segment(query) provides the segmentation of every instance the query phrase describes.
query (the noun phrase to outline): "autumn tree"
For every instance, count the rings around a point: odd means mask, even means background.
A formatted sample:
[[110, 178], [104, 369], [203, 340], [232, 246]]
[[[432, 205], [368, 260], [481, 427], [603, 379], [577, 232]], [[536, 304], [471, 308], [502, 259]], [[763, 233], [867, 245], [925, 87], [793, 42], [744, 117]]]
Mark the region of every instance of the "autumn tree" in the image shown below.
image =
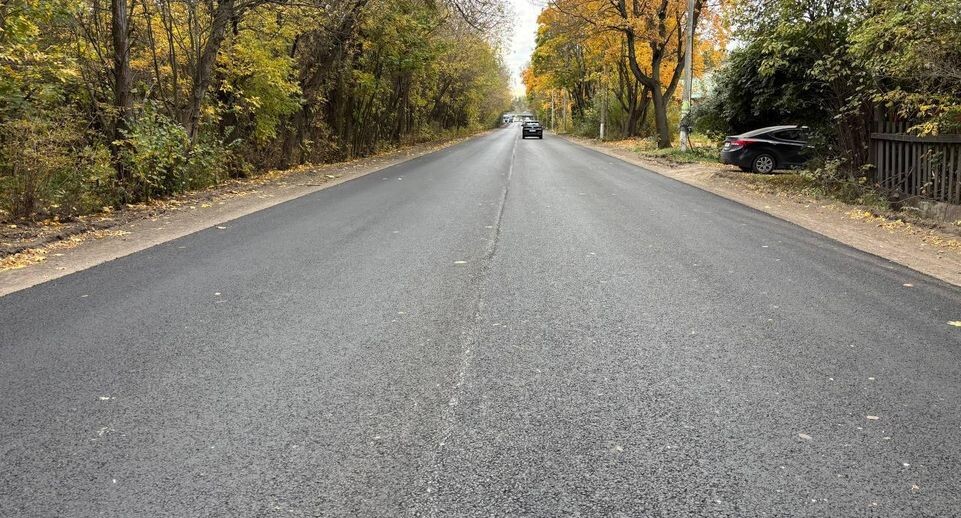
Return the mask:
[[[671, 147], [671, 129], [668, 124], [668, 108], [683, 73], [683, 58], [685, 50], [684, 26], [686, 15], [686, 2], [682, 0], [637, 0], [629, 2], [625, 0], [556, 0], [551, 4], [568, 16], [588, 22], [595, 31], [612, 31], [620, 36], [624, 44], [628, 68], [636, 81], [642, 85], [650, 94], [653, 107], [658, 147]], [[693, 22], [696, 27], [704, 8], [704, 0], [696, 0]]]
[[506, 73], [499, 56], [497, 32], [507, 14], [502, 0], [325, 0], [147, 0], [0, 0], [0, 219], [70, 215], [209, 185], [227, 178], [282, 166], [362, 156], [385, 148], [490, 126], [510, 103]]
[[[614, 98], [627, 115], [622, 125], [625, 135], [634, 135], [640, 122], [646, 118], [649, 107], [653, 107], [653, 120], [658, 147], [670, 147], [671, 131], [668, 116], [683, 70], [683, 58], [685, 50], [686, 0], [638, 0], [631, 2], [612, 0], [553, 0], [541, 16], [538, 45], [532, 58], [532, 72], [558, 84], [597, 87], [600, 80], [604, 83], [603, 93], [613, 89]], [[702, 29], [695, 51], [695, 71], [700, 73], [705, 56], [720, 53], [726, 40], [726, 32], [716, 8], [708, 9], [702, 0], [696, 0], [693, 23]], [[578, 106], [585, 104], [576, 93], [572, 95]], [[577, 60], [588, 56], [589, 64], [584, 65]], [[702, 23], [706, 15], [709, 24]]]

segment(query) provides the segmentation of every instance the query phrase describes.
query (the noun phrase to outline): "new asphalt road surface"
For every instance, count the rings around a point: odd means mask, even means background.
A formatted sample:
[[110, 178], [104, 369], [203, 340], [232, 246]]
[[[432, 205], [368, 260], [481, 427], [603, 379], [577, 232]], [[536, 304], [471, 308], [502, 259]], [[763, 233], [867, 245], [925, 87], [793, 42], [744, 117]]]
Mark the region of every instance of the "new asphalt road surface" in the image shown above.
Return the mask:
[[81, 272], [0, 298], [0, 516], [961, 516], [961, 327], [961, 290], [753, 210], [557, 138], [524, 141], [513, 126]]

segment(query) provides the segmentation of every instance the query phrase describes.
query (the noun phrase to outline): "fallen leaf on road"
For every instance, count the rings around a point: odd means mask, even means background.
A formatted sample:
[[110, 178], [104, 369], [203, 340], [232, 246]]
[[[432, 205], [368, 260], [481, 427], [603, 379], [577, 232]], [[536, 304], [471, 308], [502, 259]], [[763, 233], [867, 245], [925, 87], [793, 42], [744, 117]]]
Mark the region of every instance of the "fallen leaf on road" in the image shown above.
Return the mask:
[[950, 321], [949, 320], [948, 325], [956, 327], [961, 327], [961, 321]]
[[804, 440], [809, 441], [813, 440], [813, 439], [810, 435], [802, 433], [799, 433], [798, 436], [799, 438]]
[[225, 226], [219, 226], [215, 227], [222, 230], [228, 228]]
[[878, 416], [868, 415], [865, 417], [869, 420], [873, 420], [874, 421], [879, 420], [879, 418]]

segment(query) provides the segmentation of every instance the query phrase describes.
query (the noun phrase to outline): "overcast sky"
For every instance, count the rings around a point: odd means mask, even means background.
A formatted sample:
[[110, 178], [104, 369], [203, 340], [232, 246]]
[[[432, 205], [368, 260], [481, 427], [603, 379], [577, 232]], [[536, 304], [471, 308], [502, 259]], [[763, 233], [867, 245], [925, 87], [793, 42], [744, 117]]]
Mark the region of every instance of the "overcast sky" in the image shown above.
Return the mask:
[[507, 49], [506, 64], [510, 68], [512, 88], [515, 95], [521, 95], [525, 93], [523, 84], [520, 77], [521, 72], [528, 62], [535, 43], [537, 24], [536, 20], [539, 13], [545, 4], [545, 0], [510, 0], [515, 14], [515, 22], [512, 34], [510, 47]]

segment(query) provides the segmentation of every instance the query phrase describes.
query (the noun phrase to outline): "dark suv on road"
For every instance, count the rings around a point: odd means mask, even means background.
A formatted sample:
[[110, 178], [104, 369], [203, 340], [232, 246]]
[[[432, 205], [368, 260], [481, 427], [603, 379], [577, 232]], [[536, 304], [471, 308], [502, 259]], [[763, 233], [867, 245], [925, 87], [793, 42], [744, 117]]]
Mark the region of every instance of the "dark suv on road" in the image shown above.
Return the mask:
[[543, 136], [543, 128], [540, 122], [533, 120], [529, 120], [522, 123], [522, 138], [526, 138], [529, 136], [535, 136], [542, 140]]
[[735, 165], [746, 171], [767, 174], [775, 170], [802, 166], [810, 157], [805, 126], [786, 125], [762, 128], [726, 138], [722, 148], [720, 158], [722, 163]]

